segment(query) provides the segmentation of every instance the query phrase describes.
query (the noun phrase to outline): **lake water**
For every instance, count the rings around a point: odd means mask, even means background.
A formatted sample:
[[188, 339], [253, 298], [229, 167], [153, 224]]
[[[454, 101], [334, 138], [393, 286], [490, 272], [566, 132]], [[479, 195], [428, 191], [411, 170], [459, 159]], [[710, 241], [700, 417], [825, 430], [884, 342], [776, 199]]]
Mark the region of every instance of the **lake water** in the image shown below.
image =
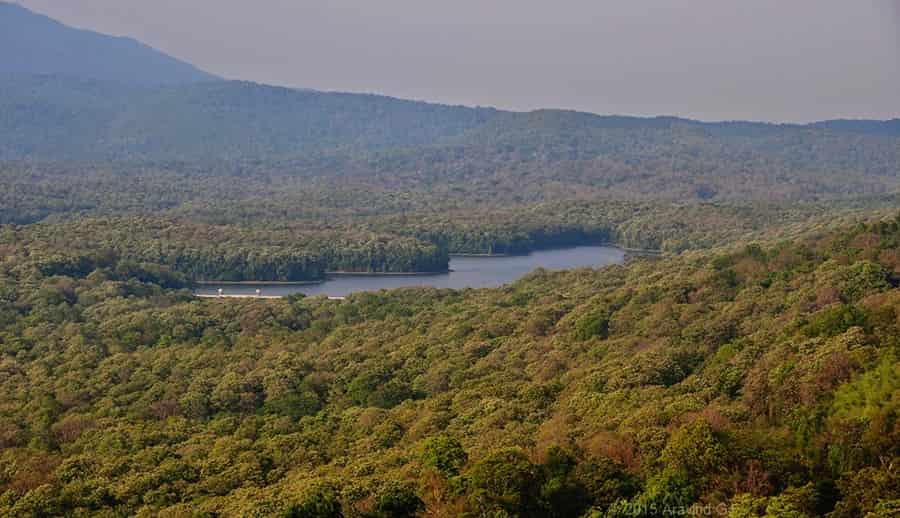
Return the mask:
[[616, 248], [597, 246], [582, 246], [564, 249], [538, 251], [522, 256], [483, 257], [451, 257], [449, 265], [451, 271], [445, 274], [423, 275], [369, 276], [334, 276], [320, 284], [302, 285], [257, 284], [251, 285], [223, 285], [209, 284], [198, 287], [195, 293], [203, 295], [214, 295], [220, 287], [225, 295], [253, 295], [258, 288], [263, 296], [283, 296], [301, 292], [309, 296], [322, 295], [341, 297], [356, 292], [416, 286], [427, 286], [456, 289], [494, 287], [509, 283], [538, 268], [557, 270], [585, 267], [598, 267], [623, 262], [625, 252]]

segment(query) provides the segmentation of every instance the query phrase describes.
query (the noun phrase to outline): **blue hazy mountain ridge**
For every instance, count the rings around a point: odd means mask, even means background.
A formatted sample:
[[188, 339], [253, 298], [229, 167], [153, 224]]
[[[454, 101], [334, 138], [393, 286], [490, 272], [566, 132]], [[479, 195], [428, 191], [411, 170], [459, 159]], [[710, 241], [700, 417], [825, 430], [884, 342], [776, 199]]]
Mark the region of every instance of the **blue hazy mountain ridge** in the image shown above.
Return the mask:
[[[326, 151], [329, 156], [314, 162], [314, 168], [330, 171], [356, 169], [373, 174], [388, 170], [461, 177], [488, 176], [505, 169], [540, 170], [555, 180], [565, 175], [595, 177], [619, 169], [629, 175], [666, 164], [677, 169], [706, 170], [711, 176], [739, 174], [741, 170], [807, 172], [818, 170], [898, 178], [900, 121], [840, 120], [803, 125], [750, 122], [703, 122], [674, 117], [607, 116], [564, 110], [507, 111], [404, 100], [378, 95], [338, 93], [270, 86], [250, 82], [221, 80], [132, 40], [74, 29], [13, 4], [0, 2], [0, 135], [0, 160], [40, 159], [57, 160], [282, 160]], [[375, 157], [364, 154], [373, 150], [382, 154]]]
[[323, 149], [369, 149], [423, 145], [461, 134], [483, 124], [498, 112], [492, 109], [441, 105], [373, 95], [336, 93], [277, 87], [239, 81], [220, 81], [153, 87], [49, 75], [0, 78], [0, 132], [7, 137], [0, 141], [0, 160], [34, 157], [52, 159], [106, 159], [141, 158], [188, 159], [253, 157], [270, 158]]
[[4, 2], [0, 2], [0, 75], [25, 75], [50, 74], [80, 78], [111, 80], [146, 85], [176, 84], [220, 79], [215, 76], [205, 72], [192, 65], [169, 56], [131, 38], [115, 37], [67, 26], [46, 16], [35, 13], [19, 5]]
[[856, 120], [840, 119], [838, 120], [825, 121], [813, 124], [812, 127], [824, 128], [839, 131], [890, 136], [900, 136], [900, 119], [884, 120]]
[[680, 118], [608, 116], [561, 110], [515, 112], [403, 100], [379, 95], [341, 93], [279, 87], [241, 81], [216, 81], [154, 86], [52, 75], [20, 75], [0, 79], [0, 161], [33, 158], [56, 160], [117, 160], [139, 158], [143, 160], [282, 159], [315, 152], [339, 153], [346, 162], [359, 151], [392, 150], [385, 167], [400, 166], [414, 170], [438, 164], [456, 163], [486, 171], [502, 163], [580, 161], [603, 157], [633, 163], [669, 156], [692, 157], [736, 164], [775, 159], [788, 169], [837, 168], [897, 176], [899, 121], [827, 121], [807, 125], [748, 122], [703, 122]]

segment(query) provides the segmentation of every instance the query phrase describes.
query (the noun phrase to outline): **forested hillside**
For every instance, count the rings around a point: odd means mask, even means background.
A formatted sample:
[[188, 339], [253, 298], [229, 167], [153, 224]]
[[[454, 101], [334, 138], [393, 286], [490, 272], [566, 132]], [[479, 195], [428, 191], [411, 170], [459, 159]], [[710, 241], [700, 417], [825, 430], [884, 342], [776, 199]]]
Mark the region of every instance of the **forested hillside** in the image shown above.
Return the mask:
[[346, 94], [290, 89], [236, 81], [221, 81], [162, 87], [137, 86], [52, 75], [14, 77], [0, 82], [0, 132], [14, 137], [0, 144], [0, 159], [22, 158], [188, 160], [231, 159], [267, 160], [326, 149], [363, 150], [380, 147], [421, 145], [461, 133], [491, 117], [495, 110], [446, 106], [371, 95]]
[[415, 289], [356, 295], [344, 302], [296, 298], [273, 301], [202, 301], [169, 287], [166, 270], [117, 261], [69, 272], [43, 271], [40, 247], [2, 246], [0, 279], [0, 515], [192, 515], [205, 512], [235, 516], [657, 516], [664, 510], [726, 511], [729, 516], [891, 516], [900, 508], [899, 321], [900, 219], [892, 219], [786, 242], [751, 245], [596, 270], [536, 273], [506, 288], [462, 291]]
[[895, 121], [833, 121], [807, 126], [740, 122], [708, 123], [672, 118], [607, 117], [583, 113], [548, 110], [525, 113], [439, 105], [374, 96], [287, 89], [242, 82], [211, 82], [163, 87], [143, 87], [54, 76], [32, 76], [0, 80], [0, 160], [89, 160], [117, 168], [134, 168], [135, 161], [158, 168], [204, 171], [213, 174], [233, 173], [310, 177], [333, 182], [357, 181], [384, 187], [468, 186], [473, 191], [513, 190], [522, 201], [534, 201], [546, 191], [570, 195], [683, 200], [755, 200], [810, 201], [897, 192], [900, 143]]
[[[252, 281], [320, 281], [328, 270], [385, 273], [446, 271], [449, 254], [520, 254], [553, 247], [610, 243], [629, 248], [660, 250], [673, 253], [706, 248], [765, 235], [785, 234], [790, 226], [820, 221], [836, 222], [859, 213], [873, 214], [897, 207], [896, 194], [790, 205], [747, 201], [675, 203], [664, 200], [625, 200], [583, 195], [570, 197], [568, 189], [535, 189], [533, 198], [502, 187], [450, 181], [425, 187], [414, 182], [331, 181], [308, 176], [234, 165], [224, 171], [175, 163], [162, 166], [19, 162], [0, 167], [0, 183], [8, 187], [0, 193], [0, 223], [15, 224], [6, 234], [5, 244], [53, 255], [80, 256], [88, 267], [109, 261], [109, 256], [130, 261], [165, 265], [184, 282], [203, 280]], [[51, 268], [69, 268], [67, 260]]]
[[84, 179], [75, 186], [51, 177], [10, 169], [16, 187], [7, 192], [7, 210], [0, 210], [0, 218], [14, 218], [0, 243], [48, 256], [70, 257], [46, 268], [71, 268], [71, 256], [78, 256], [87, 269], [115, 258], [136, 262], [165, 265], [184, 282], [201, 280], [286, 281], [321, 280], [326, 271], [389, 272], [430, 272], [446, 270], [448, 254], [520, 254], [547, 248], [612, 243], [623, 247], [677, 252], [701, 249], [765, 235], [789, 235], [790, 226], [820, 221], [834, 224], [855, 214], [889, 210], [897, 204], [893, 197], [828, 204], [807, 204], [790, 207], [762, 204], [629, 202], [606, 200], [551, 200], [538, 203], [518, 203], [497, 197], [490, 202], [458, 194], [454, 198], [427, 191], [366, 190], [361, 187], [308, 186], [294, 189], [284, 183], [237, 178], [230, 182], [198, 176], [159, 175], [150, 171], [123, 176], [110, 173]]

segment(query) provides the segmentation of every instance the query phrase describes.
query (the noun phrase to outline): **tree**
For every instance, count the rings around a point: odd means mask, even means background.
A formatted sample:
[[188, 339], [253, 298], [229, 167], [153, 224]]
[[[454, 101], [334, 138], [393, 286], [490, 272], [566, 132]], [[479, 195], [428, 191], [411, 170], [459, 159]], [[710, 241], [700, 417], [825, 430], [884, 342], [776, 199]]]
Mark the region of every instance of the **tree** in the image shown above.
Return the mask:
[[529, 515], [538, 511], [540, 507], [537, 498], [540, 494], [540, 479], [536, 467], [520, 449], [503, 449], [491, 453], [471, 467], [465, 475], [469, 497], [472, 504], [484, 515], [502, 512], [512, 516]]
[[307, 489], [299, 501], [288, 506], [285, 513], [286, 518], [343, 518], [343, 514], [341, 505], [339, 492], [334, 485], [327, 483], [317, 483]]
[[375, 505], [376, 518], [412, 518], [416, 516], [418, 512], [424, 509], [424, 503], [418, 496], [413, 488], [403, 484], [394, 483], [383, 489], [377, 494]]
[[469, 459], [460, 442], [456, 438], [446, 435], [439, 435], [428, 439], [425, 441], [421, 460], [422, 464], [435, 470], [446, 478], [450, 478], [459, 475], [460, 471]]
[[576, 326], [576, 337], [581, 340], [587, 340], [595, 336], [605, 340], [609, 335], [609, 327], [610, 323], [608, 313], [604, 312], [600, 312], [587, 315], [579, 320]]

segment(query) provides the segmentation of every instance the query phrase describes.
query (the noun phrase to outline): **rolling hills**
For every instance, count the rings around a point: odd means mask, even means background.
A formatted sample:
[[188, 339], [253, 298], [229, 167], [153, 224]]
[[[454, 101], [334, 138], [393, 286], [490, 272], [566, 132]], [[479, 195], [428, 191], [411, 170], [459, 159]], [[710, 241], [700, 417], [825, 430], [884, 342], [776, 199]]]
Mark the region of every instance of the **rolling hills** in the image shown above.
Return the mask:
[[[375, 189], [463, 190], [470, 198], [514, 191], [518, 202], [544, 202], [548, 196], [660, 199], [686, 201], [724, 200], [813, 201], [878, 195], [900, 189], [900, 121], [836, 120], [804, 125], [745, 122], [703, 122], [671, 117], [639, 118], [553, 110], [516, 112], [402, 100], [384, 96], [315, 91], [222, 80], [132, 41], [71, 28], [12, 4], [1, 3], [0, 14], [0, 163], [13, 161], [99, 164], [116, 169], [133, 169], [135, 163], [228, 177], [237, 169], [249, 174], [312, 178], [317, 181], [361, 184]], [[56, 170], [84, 170], [83, 165]]]
[[900, 187], [900, 140], [891, 121], [834, 121], [808, 125], [778, 125], [743, 122], [708, 123], [668, 117], [638, 118], [549, 110], [522, 113], [415, 102], [381, 96], [298, 90], [230, 80], [154, 87], [46, 75], [9, 78], [0, 82], [0, 161], [181, 162], [219, 172], [241, 164], [242, 168], [344, 181], [349, 178], [382, 186], [425, 187], [455, 183], [499, 183], [520, 190], [558, 186], [577, 186], [574, 191], [617, 197], [658, 197], [670, 199], [763, 199], [812, 200], [877, 195]]

